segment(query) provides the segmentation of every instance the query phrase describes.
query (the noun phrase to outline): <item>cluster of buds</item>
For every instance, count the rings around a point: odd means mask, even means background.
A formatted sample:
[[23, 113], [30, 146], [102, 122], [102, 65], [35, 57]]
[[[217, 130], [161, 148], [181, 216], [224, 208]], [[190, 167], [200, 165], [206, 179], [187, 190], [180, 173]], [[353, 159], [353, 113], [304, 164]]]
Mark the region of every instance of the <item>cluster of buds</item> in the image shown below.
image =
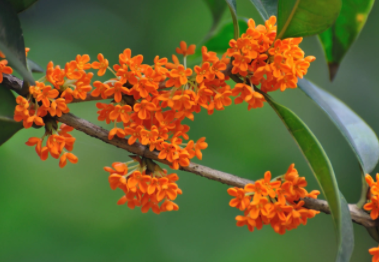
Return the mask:
[[315, 57], [311, 56], [304, 57], [304, 51], [298, 46], [301, 42], [303, 38], [290, 38], [282, 40], [276, 39], [276, 17], [272, 16], [265, 24], [256, 26], [254, 20], [249, 19], [247, 31], [240, 36], [237, 40], [230, 40], [229, 44], [230, 48], [227, 50], [226, 55], [233, 58], [233, 63], [232, 74], [237, 74], [244, 78], [244, 83], [239, 85], [237, 90], [233, 89], [233, 95], [242, 94], [235, 103], [239, 103], [244, 100], [249, 104], [249, 108], [263, 107], [264, 97], [253, 89], [251, 85], [256, 86], [260, 85], [260, 90], [265, 93], [274, 91], [279, 89], [283, 91], [287, 88], [297, 88], [297, 77], [301, 78], [306, 74], [311, 62], [315, 60]]
[[[151, 208], [154, 213], [159, 214], [166, 211], [177, 211], [179, 208], [177, 204], [172, 201], [176, 199], [178, 194], [182, 194], [182, 190], [177, 186], [176, 182], [179, 178], [176, 173], [167, 174], [167, 171], [162, 169], [152, 161], [148, 159], [141, 160], [139, 157], [131, 157], [134, 159], [126, 163], [118, 162], [112, 163], [112, 167], [104, 167], [104, 170], [110, 173], [108, 180], [112, 190], [119, 188], [126, 194], [120, 198], [117, 203], [118, 205], [122, 205], [126, 203], [129, 208], [141, 207], [141, 211], [144, 213], [148, 212]], [[135, 166], [129, 166], [129, 164], [137, 163]], [[160, 206], [158, 204], [162, 202]]]
[[305, 225], [308, 218], [312, 218], [320, 212], [303, 207], [304, 203], [301, 199], [305, 197], [316, 198], [321, 193], [315, 189], [310, 193], [304, 188], [307, 184], [305, 178], [299, 176], [297, 171], [292, 163], [285, 175], [279, 177], [272, 180], [270, 171], [265, 172], [263, 179], [258, 180], [253, 184], [247, 184], [243, 189], [238, 187], [230, 188], [226, 191], [234, 197], [229, 203], [230, 206], [245, 212], [243, 216], [239, 215], [236, 218], [238, 227], [246, 225], [251, 233], [256, 227], [259, 231], [264, 225], [270, 224], [276, 233], [283, 234], [288, 230], [295, 229], [301, 224]]

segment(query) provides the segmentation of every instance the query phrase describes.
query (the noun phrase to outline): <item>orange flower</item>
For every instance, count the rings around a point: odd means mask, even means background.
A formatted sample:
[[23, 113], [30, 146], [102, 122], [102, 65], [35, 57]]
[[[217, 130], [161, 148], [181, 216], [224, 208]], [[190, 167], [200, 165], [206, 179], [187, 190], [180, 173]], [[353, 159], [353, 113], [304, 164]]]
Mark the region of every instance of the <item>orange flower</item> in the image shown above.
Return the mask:
[[73, 97], [77, 98], [75, 99], [80, 99], [85, 100], [89, 91], [91, 91], [92, 87], [84, 82], [79, 82], [80, 80], [77, 81], [76, 86], [72, 93]]
[[65, 153], [60, 157], [59, 166], [59, 167], [63, 168], [66, 164], [67, 163], [67, 159], [72, 163], [74, 164], [78, 162], [78, 159], [74, 154], [70, 153]]
[[175, 200], [177, 196], [177, 192], [178, 186], [174, 183], [170, 183], [168, 179], [165, 177], [161, 178], [159, 178], [159, 189], [157, 195], [157, 200], [160, 201], [164, 198], [166, 197], [171, 200]]
[[374, 220], [378, 218], [379, 214], [379, 201], [378, 196], [373, 196], [370, 198], [370, 202], [365, 204], [364, 207], [365, 210], [370, 211], [370, 217]]
[[203, 137], [198, 140], [197, 141], [195, 145], [195, 153], [196, 157], [200, 160], [202, 160], [202, 155], [201, 150], [205, 149], [209, 146], [208, 145], [205, 141], [205, 139], [207, 138]]
[[147, 183], [150, 182], [151, 178], [150, 176], [145, 175], [138, 171], [134, 171], [129, 177], [127, 183], [129, 188], [138, 187], [141, 191], [142, 193], [146, 193], [148, 188], [148, 187]]
[[160, 210], [161, 212], [170, 211], [177, 211], [179, 208], [177, 204], [171, 201], [167, 200], [165, 200], [165, 202], [161, 205]]
[[126, 175], [128, 172], [128, 167], [125, 163], [119, 162], [116, 162], [112, 163], [112, 167], [115, 169], [113, 169], [110, 167], [104, 167], [104, 169], [105, 171], [111, 173], [109, 174], [115, 173], [121, 175]]
[[131, 112], [132, 108], [128, 105], [120, 106], [121, 105], [116, 105], [112, 111], [110, 112], [109, 117], [111, 120], [115, 120], [118, 122], [128, 123], [130, 119], [128, 112]]
[[185, 69], [183, 65], [179, 65], [177, 69], [172, 69], [170, 73], [169, 74], [169, 78], [166, 83], [166, 87], [173, 87], [171, 86], [180, 87], [188, 82], [188, 81], [187, 77], [192, 75], [192, 70], [188, 68], [189, 69]]
[[115, 135], [116, 135], [120, 138], [124, 138], [125, 137], [125, 133], [124, 129], [115, 127], [116, 128], [111, 129], [111, 130], [108, 135], [108, 139], [111, 140], [112, 140]]
[[0, 83], [2, 83], [3, 79], [3, 73], [6, 74], [12, 74], [13, 71], [11, 67], [7, 66], [8, 62], [7, 60], [1, 60], [0, 63]]
[[154, 104], [154, 103], [149, 102], [146, 100], [142, 100], [141, 103], [136, 103], [134, 106], [134, 111], [138, 113], [138, 117], [141, 119], [149, 119], [150, 117], [150, 112], [157, 110]]
[[65, 74], [65, 70], [62, 69], [58, 66], [55, 67], [55, 69], [52, 61], [50, 61], [47, 66], [46, 74], [46, 78], [50, 83], [54, 85], [55, 88], [60, 89], [60, 88], [65, 82], [65, 78], [64, 80]]
[[208, 62], [204, 62], [201, 67], [197, 66], [194, 67], [195, 72], [197, 73], [196, 80], [197, 83], [202, 83], [205, 77], [208, 80], [213, 80], [213, 79], [215, 75], [210, 72], [210, 67], [211, 67], [209, 63]]
[[379, 262], [379, 247], [376, 247], [369, 249], [369, 252], [372, 256], [373, 254], [372, 262]]
[[105, 57], [100, 53], [99, 55], [98, 53], [97, 60], [98, 58], [99, 62], [96, 61], [92, 63], [92, 68], [95, 69], [99, 69], [98, 73], [98, 76], [103, 76], [105, 73], [109, 64], [108, 60], [103, 58]]
[[102, 98], [105, 99], [107, 98], [107, 95], [104, 93], [110, 88], [109, 85], [103, 83], [99, 81], [95, 81], [93, 84], [93, 86], [96, 88], [92, 91], [91, 96], [96, 97], [98, 97], [100, 94]]
[[67, 113], [70, 111], [66, 104], [65, 99], [61, 98], [59, 98], [55, 100], [54, 99], [52, 103], [51, 102], [51, 106], [48, 110], [51, 116], [55, 116], [56, 115], [59, 117], [61, 117], [63, 113]]
[[257, 205], [262, 197], [262, 196], [266, 196], [268, 195], [268, 191], [266, 187], [265, 187], [260, 179], [253, 184], [247, 184], [244, 189], [246, 193], [254, 193], [253, 202], [252, 200], [252, 205]]
[[108, 179], [109, 183], [112, 190], [114, 190], [118, 188], [125, 190], [127, 189], [126, 186], [127, 181], [125, 177], [121, 175], [114, 173], [108, 177]]
[[77, 69], [82, 70], [87, 70], [91, 68], [91, 64], [89, 63], [90, 59], [89, 55], [86, 54], [82, 56], [81, 55], [77, 55], [76, 58], [76, 63]]
[[182, 41], [180, 43], [180, 48], [178, 48], [177, 46], [176, 51], [178, 54], [182, 54], [185, 57], [189, 55], [191, 55], [195, 53], [195, 51], [196, 45], [193, 44], [188, 47], [188, 49], [187, 50], [187, 46], [186, 42]]
[[128, 95], [129, 94], [129, 90], [125, 87], [124, 88], [123, 83], [120, 82], [116, 82], [113, 87], [110, 88], [105, 91], [104, 93], [107, 97], [113, 95], [114, 95], [114, 99], [117, 103], [121, 101], [122, 99], [122, 95], [124, 94]]
[[232, 94], [233, 93], [229, 90], [227, 90], [222, 93], [217, 93], [215, 97], [214, 98], [215, 108], [218, 110], [223, 110], [224, 108], [224, 106], [228, 106], [232, 104], [232, 100], [230, 97]]
[[[237, 222], [237, 226], [247, 225], [249, 230], [253, 231], [254, 227], [261, 228], [263, 224], [271, 224], [274, 231], [280, 234], [284, 234], [286, 230], [290, 230], [307, 223], [307, 219], [312, 218], [320, 212], [314, 210], [303, 208], [304, 201], [299, 201], [299, 193], [295, 193], [290, 195], [280, 187], [282, 177], [271, 182], [271, 173], [267, 171], [263, 179], [258, 180], [253, 184], [246, 184], [244, 188], [232, 188], [228, 189], [228, 193], [237, 197], [229, 202], [230, 206], [234, 206], [241, 205], [241, 210], [245, 210], [244, 215], [236, 218]], [[299, 177], [297, 171], [292, 163], [285, 176], [285, 177], [292, 181], [286, 181], [286, 183], [295, 183], [304, 177]], [[315, 190], [309, 194], [305, 195], [316, 199], [319, 191]], [[249, 197], [248, 201], [245, 197]], [[247, 206], [246, 211], [244, 206]], [[253, 196], [251, 201], [252, 194]]]
[[231, 207], [235, 207], [243, 211], [249, 206], [251, 198], [249, 197], [251, 196], [245, 196], [245, 192], [244, 190], [240, 188], [234, 187], [235, 188], [230, 188], [227, 190], [228, 194], [236, 198], [234, 198], [230, 200], [229, 204]]

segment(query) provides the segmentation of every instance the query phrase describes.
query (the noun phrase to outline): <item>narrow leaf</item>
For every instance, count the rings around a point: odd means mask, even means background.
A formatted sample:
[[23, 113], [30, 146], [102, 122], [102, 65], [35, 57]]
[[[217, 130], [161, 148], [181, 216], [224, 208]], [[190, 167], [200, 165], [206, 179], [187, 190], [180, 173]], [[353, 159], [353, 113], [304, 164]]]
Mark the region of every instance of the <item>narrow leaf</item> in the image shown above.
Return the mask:
[[221, 0], [204, 0], [211, 12], [213, 19], [212, 27], [205, 38], [206, 41], [210, 36], [211, 36], [218, 26], [218, 25], [227, 6], [226, 2]]
[[250, 0], [253, 4], [257, 10], [260, 14], [263, 19], [263, 20], [267, 20], [272, 16], [277, 16], [277, 10], [278, 0]]
[[30, 72], [35, 73], [44, 73], [44, 69], [36, 63], [33, 61], [27, 58], [27, 66]]
[[337, 127], [345, 138], [353, 150], [364, 172], [369, 173], [374, 169], [379, 159], [379, 142], [377, 137], [373, 130], [368, 126], [366, 122], [362, 119], [344, 103], [329, 93], [320, 88], [306, 79], [299, 79], [298, 83], [298, 87], [308, 95], [317, 105], [321, 107]]
[[232, 18], [234, 27], [234, 39], [236, 39], [236, 41], [239, 37], [239, 28], [237, 14], [237, 9], [236, 0], [225, 0], [228, 5]]
[[[28, 70], [26, 65], [26, 61], [24, 41], [20, 24], [17, 14], [9, 2], [5, 0], [0, 0], [0, 50], [5, 54], [6, 58], [11, 66], [27, 81], [34, 84], [34, 80], [31, 74]], [[26, 93], [29, 91], [25, 89]]]
[[278, 0], [278, 21], [277, 38], [282, 39], [290, 37], [303, 37], [318, 34], [324, 31], [332, 25], [336, 19], [340, 11], [342, 5], [341, 0], [320, 0], [316, 1], [312, 0]]
[[33, 5], [34, 3], [38, 1], [39, 0], [6, 0], [11, 3], [17, 13], [19, 13], [27, 9]]
[[0, 84], [0, 146], [5, 142], [11, 137], [19, 130], [24, 127], [21, 122], [16, 122], [13, 118], [13, 116], [16, 104], [15, 98], [11, 91]]
[[340, 195], [334, 172], [330, 161], [320, 143], [304, 122], [290, 110], [283, 106], [273, 101], [271, 97], [265, 95], [266, 99], [281, 119], [293, 137], [306, 159], [321, 188], [330, 208], [337, 234], [338, 244], [338, 251], [336, 261], [341, 262], [349, 261], [353, 248], [354, 242], [354, 237], [349, 229], [347, 231], [344, 227], [350, 227], [351, 219], [350, 214], [347, 208], [346, 202]]
[[[233, 31], [234, 25], [232, 21], [228, 21], [219, 27], [209, 39], [202, 45], [205, 45], [208, 49], [209, 50], [219, 53], [225, 53], [228, 48], [229, 48], [229, 42], [232, 38], [233, 40], [234, 35]], [[238, 19], [239, 29], [240, 27], [242, 33], [246, 31], [248, 27], [247, 22], [245, 19]]]
[[373, 6], [375, 0], [343, 0], [341, 11], [333, 26], [321, 34], [319, 35], [326, 57], [329, 67], [330, 79], [333, 80], [337, 72], [340, 63], [347, 52], [360, 33]]
[[366, 173], [370, 173], [375, 167], [379, 159], [379, 142], [377, 136], [369, 126], [353, 111], [341, 101], [329, 93], [318, 87], [314, 84], [305, 79], [299, 79], [298, 84], [299, 88], [307, 94], [317, 105], [321, 107], [337, 127], [350, 145], [357, 158], [360, 165], [360, 169], [362, 170], [362, 186], [361, 197], [357, 204], [361, 208], [366, 201], [368, 187], [364, 177]]
[[340, 244], [339, 247], [337, 254], [336, 262], [349, 262], [353, 252], [354, 248], [354, 233], [352, 220], [349, 208], [348, 209], [348, 204], [345, 198], [340, 191], [341, 209], [341, 218], [340, 231], [341, 233], [339, 241]]

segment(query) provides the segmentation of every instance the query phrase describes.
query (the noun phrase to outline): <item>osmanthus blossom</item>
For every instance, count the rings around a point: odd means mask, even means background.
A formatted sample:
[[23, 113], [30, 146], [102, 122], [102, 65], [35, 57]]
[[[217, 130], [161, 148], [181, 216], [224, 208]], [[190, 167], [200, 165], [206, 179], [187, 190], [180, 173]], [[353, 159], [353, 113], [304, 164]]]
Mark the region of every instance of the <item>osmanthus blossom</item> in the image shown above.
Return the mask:
[[[256, 25], [252, 18], [248, 22], [248, 29], [237, 39], [230, 40], [228, 49], [220, 56], [205, 46], [201, 47], [201, 63], [191, 68], [187, 67], [187, 57], [196, 53], [196, 46], [181, 41], [175, 55], [169, 58], [156, 56], [152, 65], [144, 63], [144, 56], [139, 54], [133, 55], [129, 47], [120, 53], [116, 64], [110, 65], [108, 60], [99, 52], [96, 61], [91, 61], [89, 54], [78, 54], [74, 60], [68, 61], [63, 68], [50, 61], [47, 66], [46, 75], [29, 88], [29, 94], [24, 97], [20, 96], [16, 98], [17, 105], [14, 114], [15, 121], [22, 122], [26, 129], [34, 125], [44, 126], [45, 132], [41, 137], [31, 137], [25, 144], [34, 147], [41, 160], [45, 160], [50, 156], [59, 160], [59, 166], [64, 167], [69, 162], [74, 164], [78, 162], [78, 157], [71, 152], [74, 148], [75, 138], [71, 135], [72, 127], [64, 124], [58, 125], [58, 118], [70, 112], [69, 103], [96, 99], [109, 100], [96, 103], [98, 120], [113, 125], [105, 139], [126, 139], [130, 146], [138, 142], [148, 150], [157, 152], [158, 159], [169, 164], [172, 169], [189, 166], [191, 161], [195, 157], [201, 160], [203, 156], [203, 150], [208, 147], [205, 136], [192, 141], [188, 133], [190, 129], [189, 125], [184, 123], [185, 118], [194, 121], [196, 114], [204, 110], [210, 115], [231, 105], [246, 102], [248, 110], [263, 107], [265, 102], [265, 93], [290, 88], [296, 88], [297, 78], [305, 75], [310, 64], [315, 58], [311, 56], [305, 57], [299, 46], [302, 38], [276, 39], [276, 17], [271, 17], [262, 25]], [[309, 193], [304, 189], [307, 181], [298, 175], [292, 164], [283, 179], [272, 179], [270, 171], [265, 173], [264, 178], [242, 188], [232, 188], [227, 191], [233, 198], [229, 204], [244, 212], [242, 216], [236, 218], [238, 226], [246, 225], [250, 231], [261, 228], [265, 224], [271, 224], [275, 231], [281, 234], [314, 216], [317, 212], [304, 208], [300, 199], [305, 196], [315, 198], [320, 193], [316, 190]], [[176, 183], [179, 177], [174, 173], [169, 174], [148, 158], [131, 156], [133, 160], [126, 162], [114, 162], [111, 167], [104, 168], [109, 174], [108, 180], [112, 190], [119, 189], [124, 193], [116, 204], [125, 205], [132, 209], [140, 207], [143, 214], [151, 210], [155, 213], [178, 210], [179, 206], [173, 202], [183, 192]], [[0, 75], [11, 72], [4, 55], [0, 51]], [[230, 72], [226, 71], [227, 67], [242, 83], [229, 84]], [[111, 78], [92, 81], [94, 73], [103, 78], [108, 71]], [[372, 191], [377, 192], [379, 187], [372, 186]]]

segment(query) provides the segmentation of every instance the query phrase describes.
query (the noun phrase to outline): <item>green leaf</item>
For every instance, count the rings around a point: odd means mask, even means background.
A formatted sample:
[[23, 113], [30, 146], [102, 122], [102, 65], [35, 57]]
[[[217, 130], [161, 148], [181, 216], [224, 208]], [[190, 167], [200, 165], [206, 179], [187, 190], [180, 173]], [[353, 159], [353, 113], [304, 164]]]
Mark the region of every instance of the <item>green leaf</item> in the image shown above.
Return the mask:
[[358, 160], [362, 171], [362, 186], [361, 197], [357, 204], [361, 208], [366, 201], [368, 187], [364, 177], [366, 174], [371, 172], [375, 167], [379, 159], [379, 142], [377, 137], [373, 130], [369, 127], [365, 121], [360, 118], [357, 114], [341, 101], [329, 93], [318, 87], [314, 84], [305, 79], [299, 79], [298, 83], [298, 87], [308, 95], [317, 105], [321, 107], [337, 127], [350, 145]]
[[16, 122], [13, 118], [15, 107], [17, 104], [14, 96], [10, 90], [6, 88], [0, 83], [0, 146], [5, 142], [11, 137], [19, 130], [24, 127], [21, 122]]
[[25, 10], [31, 6], [36, 2], [39, 0], [6, 0], [11, 3], [16, 12], [19, 13]]
[[213, 33], [216, 29], [220, 21], [225, 10], [227, 5], [225, 1], [217, 0], [204, 0], [207, 5], [209, 8], [212, 14], [213, 20], [212, 26], [209, 32], [205, 38], [206, 41]]
[[340, 63], [352, 44], [356, 39], [361, 31], [371, 10], [375, 0], [343, 0], [341, 11], [333, 26], [321, 34], [319, 35], [326, 57], [329, 67], [330, 79], [333, 80], [337, 72]]
[[[23, 36], [19, 20], [17, 14], [9, 2], [5, 0], [0, 0], [0, 29], [0, 50], [4, 53], [12, 68], [16, 70], [24, 79], [30, 83], [34, 84], [34, 80], [26, 65], [25, 49]], [[23, 90], [25, 95], [29, 90]]]
[[377, 137], [373, 130], [368, 126], [366, 122], [362, 119], [344, 103], [329, 93], [320, 88], [306, 79], [299, 79], [298, 83], [298, 87], [308, 95], [317, 105], [321, 107], [338, 128], [353, 150], [364, 172], [369, 173], [374, 169], [379, 159], [379, 142]]
[[236, 39], [236, 41], [239, 37], [239, 28], [237, 14], [237, 9], [236, 0], [225, 0], [228, 5], [232, 18], [234, 27], [234, 39]]
[[271, 97], [265, 94], [266, 99], [281, 119], [293, 137], [306, 159], [321, 188], [325, 197], [328, 202], [336, 230], [338, 242], [338, 252], [336, 261], [342, 262], [349, 261], [354, 245], [354, 236], [353, 236], [350, 213], [345, 200], [340, 194], [332, 166], [324, 150], [318, 140], [302, 120], [290, 110], [283, 106], [273, 101]]
[[278, 24], [277, 35], [277, 39], [283, 39], [291, 37], [300, 37], [318, 34], [324, 31], [332, 25], [336, 19], [340, 11], [342, 5], [341, 0], [317, 0], [319, 1], [311, 0], [278, 0], [278, 17], [277, 26]]
[[27, 66], [30, 72], [35, 73], [44, 73], [44, 69], [36, 63], [33, 61], [27, 58]]
[[341, 218], [340, 229], [339, 246], [336, 259], [336, 262], [349, 262], [351, 258], [354, 248], [354, 233], [352, 220], [349, 208], [348, 207], [348, 203], [340, 191], [341, 211]]
[[277, 10], [278, 0], [250, 0], [253, 4], [257, 10], [260, 14], [263, 19], [263, 20], [267, 20], [272, 16], [277, 16]]
[[[233, 40], [234, 35], [233, 31], [234, 25], [232, 21], [229, 21], [218, 27], [216, 31], [214, 31], [213, 35], [202, 45], [204, 45], [209, 49], [207, 50], [213, 51], [219, 53], [225, 53], [226, 51], [229, 47], [229, 42], [232, 38]], [[241, 19], [238, 19], [239, 28], [241, 29], [241, 32], [245, 32], [248, 28], [247, 21], [244, 19], [239, 18]]]

